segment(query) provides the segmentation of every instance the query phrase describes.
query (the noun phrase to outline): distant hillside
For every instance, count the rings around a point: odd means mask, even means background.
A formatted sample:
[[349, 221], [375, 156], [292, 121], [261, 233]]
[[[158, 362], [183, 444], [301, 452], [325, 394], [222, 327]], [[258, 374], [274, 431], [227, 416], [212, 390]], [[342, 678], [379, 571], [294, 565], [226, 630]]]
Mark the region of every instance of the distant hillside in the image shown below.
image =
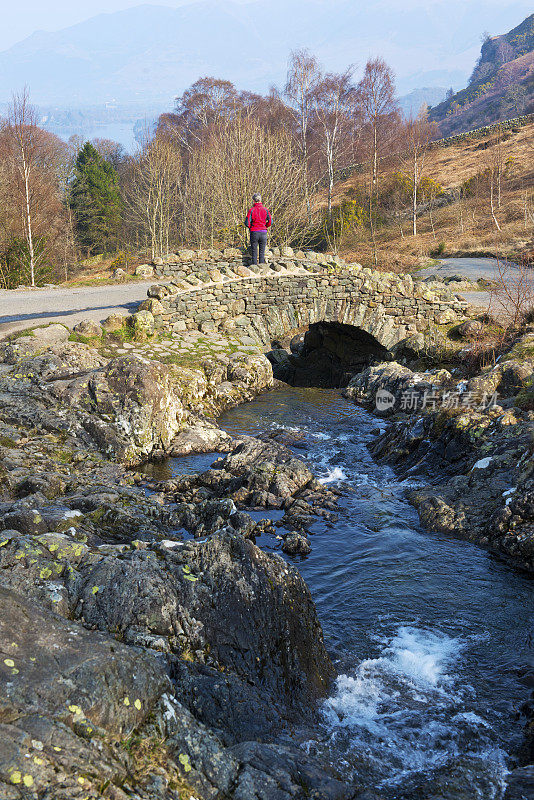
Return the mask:
[[401, 109], [406, 116], [411, 115], [417, 115], [423, 105], [429, 106], [433, 106], [441, 102], [445, 97], [447, 93], [447, 89], [443, 87], [424, 87], [419, 89], [415, 89], [408, 94], [399, 98], [398, 102]]
[[386, 0], [365, 4], [347, 0], [206, 0], [193, 0], [176, 8], [147, 4], [99, 15], [61, 31], [39, 31], [0, 54], [0, 102], [9, 100], [12, 91], [28, 85], [33, 103], [78, 108], [109, 103], [119, 104], [132, 103], [172, 107], [173, 98], [200, 77], [210, 75], [231, 80], [241, 89], [265, 92], [272, 84], [281, 85], [285, 78], [288, 54], [294, 48], [309, 47], [328, 70], [341, 70], [355, 62], [360, 70], [369, 56], [381, 55], [395, 70], [401, 95], [418, 86], [463, 86], [476, 53], [482, 15], [493, 30], [505, 29], [531, 11], [531, 0], [509, 0], [505, 3], [482, 0], [448, 0], [446, 14], [442, 2]]
[[480, 56], [467, 87], [441, 103], [431, 110], [431, 118], [439, 123], [443, 135], [450, 135], [534, 111], [534, 14], [530, 14], [520, 25], [503, 35], [492, 37], [487, 37], [483, 43]]

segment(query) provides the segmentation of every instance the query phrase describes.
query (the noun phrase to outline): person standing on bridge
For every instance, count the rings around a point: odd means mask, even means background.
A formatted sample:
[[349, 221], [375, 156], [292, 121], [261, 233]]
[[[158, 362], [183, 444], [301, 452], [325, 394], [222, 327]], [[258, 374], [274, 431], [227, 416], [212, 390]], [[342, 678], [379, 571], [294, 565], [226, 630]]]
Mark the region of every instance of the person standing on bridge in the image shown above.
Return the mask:
[[263, 206], [261, 195], [257, 193], [253, 195], [253, 206], [249, 211], [246, 218], [245, 223], [250, 232], [250, 241], [252, 253], [252, 263], [258, 265], [258, 248], [259, 250], [259, 263], [265, 263], [265, 253], [267, 241], [267, 230], [272, 224], [272, 218], [270, 212]]

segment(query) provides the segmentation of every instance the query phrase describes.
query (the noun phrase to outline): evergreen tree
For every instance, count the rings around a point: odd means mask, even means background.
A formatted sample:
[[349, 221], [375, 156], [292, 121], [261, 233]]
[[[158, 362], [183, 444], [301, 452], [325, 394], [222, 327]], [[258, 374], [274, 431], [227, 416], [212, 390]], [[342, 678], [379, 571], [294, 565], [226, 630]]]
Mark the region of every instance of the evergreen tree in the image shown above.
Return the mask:
[[75, 215], [77, 236], [81, 246], [91, 253], [109, 252], [116, 247], [121, 222], [122, 206], [115, 168], [103, 158], [91, 143], [87, 142], [78, 154], [75, 165], [74, 175], [69, 194], [69, 203]]

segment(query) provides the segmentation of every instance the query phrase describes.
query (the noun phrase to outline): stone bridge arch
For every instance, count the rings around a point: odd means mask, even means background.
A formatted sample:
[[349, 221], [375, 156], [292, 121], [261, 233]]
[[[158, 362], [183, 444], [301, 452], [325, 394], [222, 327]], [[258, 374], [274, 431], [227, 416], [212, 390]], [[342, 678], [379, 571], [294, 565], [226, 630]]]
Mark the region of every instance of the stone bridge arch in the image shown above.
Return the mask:
[[297, 301], [274, 304], [264, 310], [263, 314], [248, 314], [229, 317], [236, 325], [251, 328], [255, 331], [263, 343], [267, 344], [274, 339], [287, 339], [290, 335], [320, 323], [335, 324], [353, 328], [367, 334], [387, 351], [407, 336], [417, 331], [416, 321], [401, 319], [392, 313], [386, 313], [383, 308], [371, 301], [371, 306], [362, 301], [316, 299], [312, 302], [307, 302], [300, 297]]
[[291, 334], [319, 324], [347, 326], [368, 336], [387, 351], [412, 334], [428, 329], [430, 325], [450, 323], [465, 319], [466, 302], [458, 298], [443, 284], [431, 285], [413, 280], [411, 276], [377, 272], [354, 265], [350, 268], [325, 270], [316, 265], [314, 271], [296, 267], [290, 272], [287, 265], [269, 264], [269, 274], [250, 274], [229, 278], [219, 272], [212, 280], [205, 272], [198, 273], [196, 288], [176, 285], [151, 287], [148, 296], [158, 298], [158, 302], [150, 301], [144, 306], [162, 318], [158, 324], [179, 330], [198, 329], [206, 333], [217, 330], [233, 331], [251, 338], [269, 351], [272, 339], [287, 339]]

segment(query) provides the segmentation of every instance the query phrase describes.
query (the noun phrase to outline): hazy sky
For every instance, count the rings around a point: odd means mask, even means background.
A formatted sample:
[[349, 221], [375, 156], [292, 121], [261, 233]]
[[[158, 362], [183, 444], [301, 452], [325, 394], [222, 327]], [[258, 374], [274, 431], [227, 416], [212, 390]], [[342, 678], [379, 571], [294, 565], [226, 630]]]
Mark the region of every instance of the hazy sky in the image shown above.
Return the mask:
[[[68, 27], [102, 13], [118, 11], [143, 4], [176, 7], [186, 5], [199, 0], [90, 0], [45, 0], [0, 0], [0, 50], [4, 50], [30, 35], [37, 30], [53, 31]], [[246, 3], [250, 0], [232, 0], [237, 3]]]
[[[104, 12], [111, 12], [142, 4], [142, 0], [93, 0], [89, 1], [73, 0], [5, 0], [0, 0], [1, 23], [0, 30], [0, 50], [4, 50], [39, 29], [51, 31], [67, 27]], [[448, 5], [447, 0], [389, 0], [388, 5], [398, 4], [402, 7], [424, 7], [430, 5], [442, 5], [445, 12]], [[176, 7], [188, 4], [196, 0], [154, 0], [146, 4]], [[380, 0], [353, 0], [356, 5], [380, 5]], [[507, 0], [486, 0], [485, 5], [505, 5]], [[480, 0], [465, 0], [466, 4], [471, 4], [481, 6]], [[525, 14], [529, 13], [529, 4], [525, 3]], [[234, 0], [234, 2], [246, 2], [250, 0]], [[330, 0], [322, 0], [326, 5]], [[483, 16], [480, 23], [483, 29]]]
[[[15, 0], [0, 0], [1, 21], [0, 32], [0, 50], [4, 50], [37, 30], [53, 31], [61, 29], [85, 20], [100, 13], [116, 11], [143, 4], [143, 0], [92, 0], [88, 2], [80, 0]], [[185, 5], [192, 0], [157, 0], [146, 4], [175, 7]]]

